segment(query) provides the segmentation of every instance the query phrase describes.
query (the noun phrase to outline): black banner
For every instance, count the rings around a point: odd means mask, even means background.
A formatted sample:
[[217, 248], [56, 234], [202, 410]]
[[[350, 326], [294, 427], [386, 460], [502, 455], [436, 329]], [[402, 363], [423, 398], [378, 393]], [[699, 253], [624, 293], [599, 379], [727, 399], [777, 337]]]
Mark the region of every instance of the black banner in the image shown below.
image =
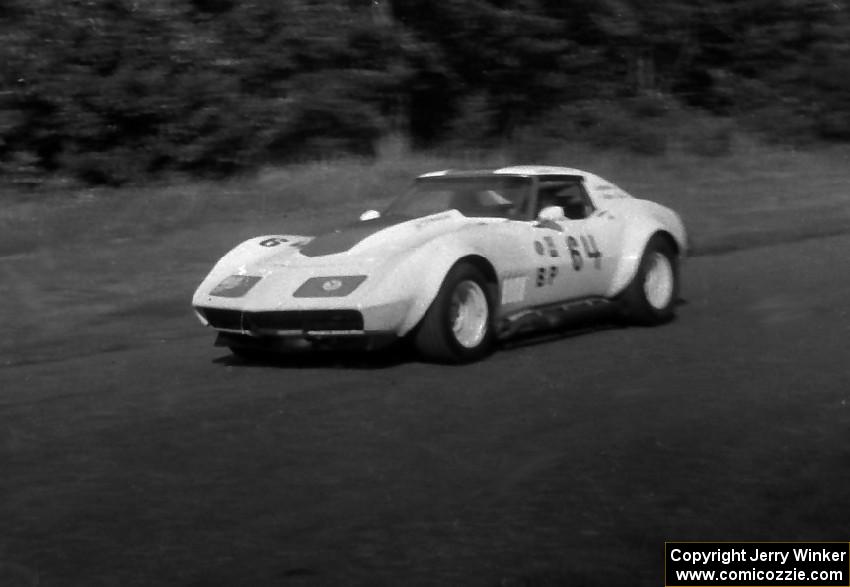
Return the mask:
[[772, 587], [776, 586], [819, 587], [850, 587], [850, 542], [666, 542], [665, 547], [665, 586], [670, 587]]

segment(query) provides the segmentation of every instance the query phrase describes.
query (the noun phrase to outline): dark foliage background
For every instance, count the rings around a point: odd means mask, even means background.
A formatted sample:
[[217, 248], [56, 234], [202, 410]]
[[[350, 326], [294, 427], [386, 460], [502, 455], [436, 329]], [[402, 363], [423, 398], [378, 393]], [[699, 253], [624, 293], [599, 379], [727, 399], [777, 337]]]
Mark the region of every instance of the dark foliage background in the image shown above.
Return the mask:
[[[850, 140], [850, 8], [845, 0], [515, 0], [33, 0], [0, 0], [0, 170], [7, 178], [59, 173], [95, 183], [123, 183], [163, 173], [226, 174], [255, 166], [351, 153], [370, 156], [381, 136], [406, 135], [415, 146], [476, 144], [531, 128], [551, 138], [584, 141], [604, 146], [619, 144], [646, 153], [664, 150], [664, 139], [653, 120], [670, 113], [705, 111], [779, 141]], [[711, 136], [706, 135], [706, 154], [713, 150]]]

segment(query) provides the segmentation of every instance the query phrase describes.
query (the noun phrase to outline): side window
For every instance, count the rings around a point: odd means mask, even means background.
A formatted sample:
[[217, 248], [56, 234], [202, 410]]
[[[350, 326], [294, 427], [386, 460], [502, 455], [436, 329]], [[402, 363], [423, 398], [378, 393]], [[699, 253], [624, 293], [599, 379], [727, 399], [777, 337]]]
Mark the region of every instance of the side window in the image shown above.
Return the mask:
[[588, 217], [593, 211], [593, 206], [580, 180], [576, 179], [571, 179], [567, 181], [542, 181], [538, 193], [537, 213], [547, 206], [559, 206], [563, 208], [566, 217], [570, 219], [582, 219]]
[[[493, 189], [476, 189], [456, 190], [452, 196], [449, 207], [456, 209], [466, 216], [477, 217], [495, 217], [512, 218], [518, 215], [524, 202], [522, 198], [509, 191], [502, 193]], [[517, 198], [517, 204], [513, 201], [506, 196]]]

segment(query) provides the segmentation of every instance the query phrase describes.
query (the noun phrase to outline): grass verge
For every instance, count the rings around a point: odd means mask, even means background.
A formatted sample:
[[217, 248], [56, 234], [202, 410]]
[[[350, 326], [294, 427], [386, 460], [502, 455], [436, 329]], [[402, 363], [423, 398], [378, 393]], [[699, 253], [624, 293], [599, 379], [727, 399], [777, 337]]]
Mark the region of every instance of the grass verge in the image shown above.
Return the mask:
[[801, 151], [764, 147], [738, 138], [727, 156], [705, 157], [683, 149], [652, 157], [610, 150], [589, 149], [580, 145], [562, 145], [531, 155], [522, 142], [504, 144], [500, 150], [486, 153], [462, 152], [444, 156], [406, 153], [402, 147], [387, 150], [375, 161], [343, 160], [261, 171], [255, 175], [222, 182], [190, 182], [118, 189], [64, 189], [52, 191], [7, 193], [0, 217], [0, 294], [4, 298], [3, 317], [12, 332], [0, 344], [6, 364], [63, 356], [68, 352], [96, 352], [120, 347], [138, 340], [154, 341], [195, 332], [189, 308], [191, 292], [215, 260], [239, 241], [254, 235], [280, 231], [312, 233], [384, 203], [421, 172], [447, 167], [468, 168], [527, 163], [566, 165], [591, 170], [614, 181], [636, 195], [664, 203], [682, 213], [699, 254], [719, 253], [744, 248], [850, 231], [850, 148], [835, 148]]

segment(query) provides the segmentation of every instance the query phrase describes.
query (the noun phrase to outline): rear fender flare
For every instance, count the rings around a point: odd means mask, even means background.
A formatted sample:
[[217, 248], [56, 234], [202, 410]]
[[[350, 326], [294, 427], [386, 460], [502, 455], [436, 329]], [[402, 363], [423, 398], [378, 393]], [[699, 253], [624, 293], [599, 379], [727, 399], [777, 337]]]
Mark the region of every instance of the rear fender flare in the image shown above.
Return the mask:
[[650, 240], [658, 234], [669, 241], [678, 255], [682, 255], [682, 248], [676, 238], [660, 224], [654, 224], [632, 232], [627, 237], [623, 247], [623, 252], [607, 293], [607, 298], [614, 298], [625, 290], [634, 278], [637, 272], [646, 247]]
[[652, 201], [634, 199], [623, 203], [623, 210], [627, 215], [634, 209], [633, 217], [636, 221], [630, 224], [624, 235], [624, 239], [620, 248], [621, 256], [606, 295], [610, 298], [614, 298], [626, 289], [636, 274], [646, 247], [651, 238], [658, 234], [669, 240], [672, 248], [680, 258], [687, 254], [687, 233], [681, 217], [671, 209]]

